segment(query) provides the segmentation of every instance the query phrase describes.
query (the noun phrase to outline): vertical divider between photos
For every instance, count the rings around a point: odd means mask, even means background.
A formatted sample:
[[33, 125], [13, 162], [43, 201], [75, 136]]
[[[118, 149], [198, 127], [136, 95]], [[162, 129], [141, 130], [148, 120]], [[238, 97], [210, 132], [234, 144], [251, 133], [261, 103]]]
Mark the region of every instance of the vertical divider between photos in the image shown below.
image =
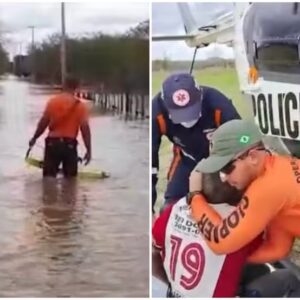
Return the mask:
[[152, 233], [151, 235], [152, 229], [152, 195], [151, 191], [152, 185], [152, 178], [151, 174], [152, 166], [152, 142], [151, 144], [152, 136], [152, 128], [151, 123], [152, 117], [152, 113], [151, 109], [152, 105], [152, 96], [153, 98], [152, 91], [152, 2], [149, 0], [149, 83], [148, 104], [149, 126], [149, 297], [152, 298]]

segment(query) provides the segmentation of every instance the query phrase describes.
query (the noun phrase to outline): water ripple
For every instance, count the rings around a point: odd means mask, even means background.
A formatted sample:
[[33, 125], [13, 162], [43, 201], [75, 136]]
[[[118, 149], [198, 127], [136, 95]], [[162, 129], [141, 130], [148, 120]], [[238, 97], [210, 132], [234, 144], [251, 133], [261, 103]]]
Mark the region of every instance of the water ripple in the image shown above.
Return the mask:
[[[148, 297], [148, 261], [149, 257], [148, 242], [148, 122], [125, 122], [117, 117], [93, 114], [91, 121], [93, 140], [93, 153], [96, 159], [92, 162], [92, 166], [108, 171], [112, 174], [111, 178], [101, 181], [80, 180], [72, 183], [62, 180], [48, 181], [42, 180], [40, 171], [33, 168], [27, 168], [24, 163], [24, 155], [27, 149], [28, 140], [33, 131], [49, 95], [46, 89], [31, 85], [26, 82], [9, 78], [1, 82], [0, 105], [0, 138], [4, 147], [0, 147], [0, 208], [2, 213], [0, 220], [0, 297]], [[41, 157], [43, 152], [41, 139], [39, 146], [34, 148], [35, 155]], [[84, 154], [84, 149], [80, 145], [79, 151]]]

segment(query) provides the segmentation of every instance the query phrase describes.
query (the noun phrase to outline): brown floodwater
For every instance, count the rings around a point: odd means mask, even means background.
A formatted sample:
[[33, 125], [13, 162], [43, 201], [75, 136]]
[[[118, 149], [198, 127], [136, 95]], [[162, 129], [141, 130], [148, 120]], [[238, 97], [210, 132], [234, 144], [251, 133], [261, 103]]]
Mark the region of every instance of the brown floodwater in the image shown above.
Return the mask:
[[[111, 174], [110, 178], [103, 180], [80, 179], [72, 182], [60, 178], [53, 180], [43, 180], [39, 169], [26, 166], [24, 158], [28, 143], [47, 100], [52, 91], [9, 76], [0, 81], [0, 212], [0, 297], [137, 297], [147, 297], [149, 293], [149, 174], [149, 154], [148, 121], [125, 121], [118, 116], [101, 114], [89, 103], [92, 114], [90, 123], [92, 132], [93, 159], [88, 169], [105, 170]], [[33, 150], [34, 157], [42, 157], [43, 149], [43, 136]], [[84, 148], [80, 139], [79, 154], [84, 155]]]

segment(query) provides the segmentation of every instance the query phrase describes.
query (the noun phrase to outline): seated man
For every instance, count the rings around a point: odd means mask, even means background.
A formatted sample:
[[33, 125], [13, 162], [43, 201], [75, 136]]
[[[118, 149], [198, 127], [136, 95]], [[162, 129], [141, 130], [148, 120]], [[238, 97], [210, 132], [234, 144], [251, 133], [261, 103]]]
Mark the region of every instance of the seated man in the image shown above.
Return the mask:
[[[205, 241], [200, 235], [197, 223], [191, 218], [188, 205], [185, 197], [174, 204], [167, 207], [156, 221], [152, 229], [154, 246], [153, 253], [153, 275], [159, 278], [169, 284], [168, 296], [173, 297], [236, 297], [242, 270], [247, 258], [256, 248], [260, 244], [261, 236], [256, 239], [238, 251], [225, 255], [217, 255], [207, 246]], [[205, 187], [208, 194], [214, 193], [214, 202], [210, 204], [224, 217], [229, 215], [240, 198], [239, 192], [233, 188], [219, 182], [217, 189], [212, 187], [211, 182], [217, 180], [218, 176], [213, 175], [212, 179], [204, 176]], [[230, 205], [224, 202], [230, 198]]]
[[[210, 250], [205, 241], [198, 232], [197, 224], [191, 219], [189, 210], [186, 203], [186, 198], [182, 198], [179, 202], [168, 207], [156, 221], [153, 227], [153, 246], [152, 272], [155, 277], [169, 285], [168, 297], [234, 297], [238, 295], [242, 297], [300, 297], [300, 282], [293, 273], [286, 269], [280, 269], [271, 273], [268, 265], [245, 265], [248, 255], [260, 245], [262, 240], [262, 235], [238, 251], [225, 255], [216, 255]], [[220, 182], [219, 173], [204, 174], [202, 178], [203, 192], [208, 202], [223, 216], [232, 211], [239, 201], [242, 192]]]

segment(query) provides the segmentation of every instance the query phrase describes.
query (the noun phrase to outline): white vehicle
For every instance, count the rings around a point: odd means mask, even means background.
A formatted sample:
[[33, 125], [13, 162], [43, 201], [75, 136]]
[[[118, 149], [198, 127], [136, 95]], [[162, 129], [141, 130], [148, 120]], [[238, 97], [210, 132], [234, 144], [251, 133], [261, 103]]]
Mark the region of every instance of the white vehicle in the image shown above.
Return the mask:
[[281, 144], [281, 150], [300, 157], [300, 43], [300, 8], [298, 3], [287, 3], [235, 3], [233, 12], [225, 13], [206, 25], [198, 28], [197, 24], [188, 3], [178, 3], [179, 8], [186, 34], [178, 36], [154, 36], [152, 41], [185, 40], [188, 47], [195, 47], [195, 53], [191, 69], [192, 70], [197, 49], [213, 43], [222, 43], [234, 46], [236, 69], [238, 74], [241, 92], [245, 95], [247, 101], [251, 101], [255, 120], [264, 134], [273, 137], [273, 141]]

